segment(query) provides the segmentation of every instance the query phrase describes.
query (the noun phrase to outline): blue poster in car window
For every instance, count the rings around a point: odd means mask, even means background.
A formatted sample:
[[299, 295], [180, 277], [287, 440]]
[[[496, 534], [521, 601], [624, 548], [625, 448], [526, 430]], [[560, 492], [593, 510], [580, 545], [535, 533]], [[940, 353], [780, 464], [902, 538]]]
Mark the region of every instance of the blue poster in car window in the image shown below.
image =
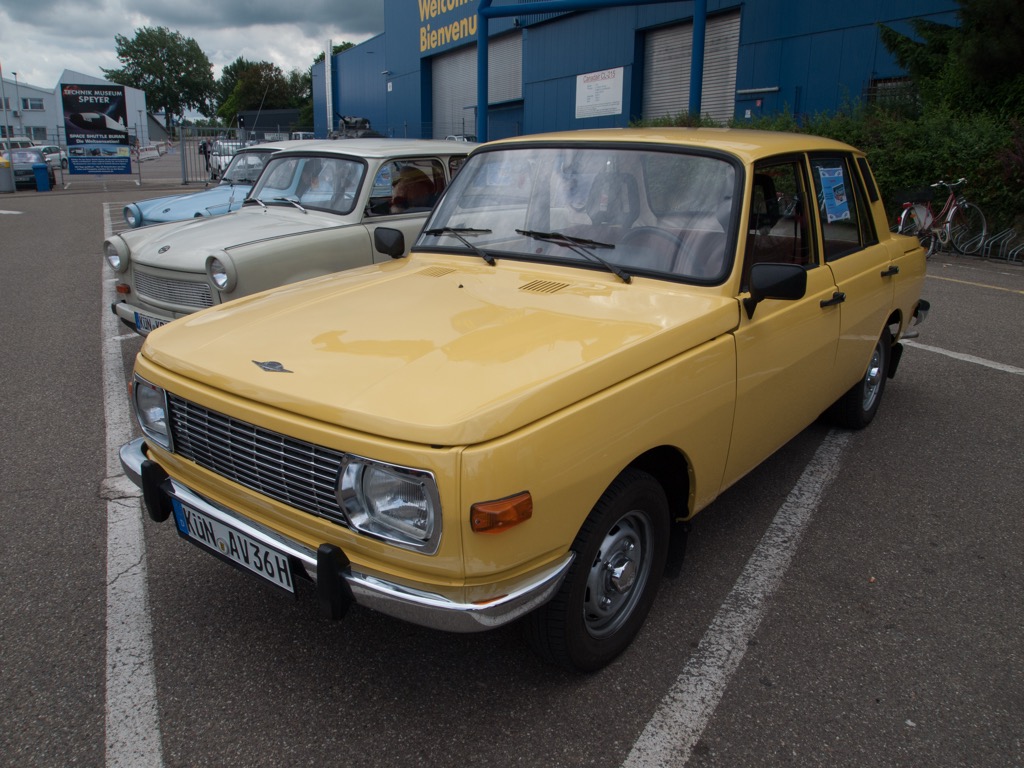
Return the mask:
[[131, 163], [125, 90], [124, 86], [87, 84], [83, 85], [61, 84], [65, 131], [68, 149], [69, 174], [131, 174]]
[[837, 168], [819, 168], [822, 188], [824, 211], [828, 222], [847, 220], [851, 218], [842, 167]]

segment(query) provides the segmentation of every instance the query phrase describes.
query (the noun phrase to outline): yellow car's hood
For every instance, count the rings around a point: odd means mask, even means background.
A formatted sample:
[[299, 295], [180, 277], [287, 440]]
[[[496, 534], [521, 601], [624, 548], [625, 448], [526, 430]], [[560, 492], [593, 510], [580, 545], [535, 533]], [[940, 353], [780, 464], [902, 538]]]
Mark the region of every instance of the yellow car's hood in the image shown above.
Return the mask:
[[265, 208], [255, 204], [251, 204], [235, 212], [211, 218], [197, 218], [125, 231], [119, 235], [130, 246], [132, 262], [149, 266], [174, 270], [204, 272], [207, 255], [218, 250], [226, 250], [268, 238], [279, 238], [352, 223], [349, 217], [307, 209], [306, 213], [290, 205], [272, 205]]
[[626, 285], [610, 274], [578, 268], [559, 268], [504, 261], [493, 267], [471, 257], [416, 257], [354, 270], [238, 300], [183, 318], [150, 334], [141, 354], [157, 365], [213, 387], [279, 409], [370, 434], [433, 445], [468, 445], [501, 436], [605, 389], [736, 327], [738, 302], [715, 291], [641, 279]]

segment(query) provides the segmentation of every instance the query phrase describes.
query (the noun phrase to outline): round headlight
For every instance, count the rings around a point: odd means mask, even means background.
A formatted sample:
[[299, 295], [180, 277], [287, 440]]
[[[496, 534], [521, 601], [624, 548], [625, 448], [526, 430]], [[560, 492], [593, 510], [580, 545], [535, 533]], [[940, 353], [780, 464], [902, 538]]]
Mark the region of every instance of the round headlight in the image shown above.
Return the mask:
[[127, 270], [129, 262], [129, 250], [124, 241], [119, 238], [114, 238], [109, 240], [104, 241], [104, 255], [110, 267], [120, 274]]
[[227, 287], [228, 277], [226, 269], [221, 261], [216, 258], [212, 258], [210, 262], [210, 275], [214, 283], [218, 289], [223, 290]]
[[237, 281], [233, 262], [225, 252], [220, 254], [207, 256], [206, 269], [209, 279], [220, 292], [229, 292], [234, 289]]
[[441, 515], [439, 497], [434, 476], [428, 472], [351, 457], [343, 463], [338, 492], [339, 501], [352, 527], [363, 533], [384, 539], [396, 545], [433, 554], [437, 550], [441, 529]]
[[130, 227], [135, 228], [139, 227], [141, 225], [143, 217], [137, 204], [128, 204], [123, 210], [123, 215], [126, 222]]
[[144, 434], [163, 447], [169, 449], [171, 444], [168, 417], [166, 394], [164, 390], [139, 377], [135, 377], [133, 381], [133, 391], [136, 416]]

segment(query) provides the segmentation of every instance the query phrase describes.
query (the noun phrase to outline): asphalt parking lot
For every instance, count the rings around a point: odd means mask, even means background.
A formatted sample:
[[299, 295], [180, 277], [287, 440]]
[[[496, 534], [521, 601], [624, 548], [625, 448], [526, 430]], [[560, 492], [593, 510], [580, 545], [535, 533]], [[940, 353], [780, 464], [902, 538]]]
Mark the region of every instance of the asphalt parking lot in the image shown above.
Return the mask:
[[[139, 341], [108, 312], [111, 273], [103, 266], [100, 243], [126, 201], [183, 191], [172, 155], [142, 166], [143, 179], [72, 179], [67, 189], [0, 195], [3, 337], [0, 376], [0, 513], [3, 586], [0, 598], [0, 766], [397, 765], [440, 766], [1024, 766], [1024, 529], [1019, 512], [1024, 503], [1024, 265], [966, 257], [932, 259], [924, 291], [933, 311], [908, 349], [874, 423], [861, 433], [836, 432], [826, 423], [814, 424], [698, 516], [679, 573], [664, 584], [645, 629], [623, 658], [599, 673], [582, 677], [547, 667], [531, 656], [515, 626], [470, 637], [441, 634], [355, 608], [342, 624], [324, 623], [312, 600], [289, 601], [182, 542], [169, 525], [142, 524], [137, 498], [119, 482], [112, 448], [124, 435], [124, 387]], [[123, 535], [135, 522], [140, 541]]]

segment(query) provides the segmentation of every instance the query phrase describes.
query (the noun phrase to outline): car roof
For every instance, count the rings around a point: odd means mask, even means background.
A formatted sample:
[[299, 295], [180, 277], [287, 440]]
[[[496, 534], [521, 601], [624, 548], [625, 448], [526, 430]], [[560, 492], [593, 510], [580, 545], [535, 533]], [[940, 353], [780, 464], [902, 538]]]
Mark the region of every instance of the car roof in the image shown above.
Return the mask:
[[280, 140], [264, 142], [259, 144], [245, 146], [238, 150], [237, 154], [248, 153], [255, 151], [266, 151], [270, 150], [279, 151], [287, 149], [300, 149], [309, 144], [313, 144], [318, 143], [314, 140], [295, 140], [287, 139], [285, 140]]
[[807, 134], [728, 128], [616, 128], [612, 129], [594, 129], [529, 135], [499, 140], [486, 145], [490, 147], [513, 144], [570, 143], [616, 144], [643, 143], [717, 150], [738, 156], [748, 162], [789, 152], [822, 151], [856, 151], [852, 146], [837, 141]]
[[478, 145], [473, 143], [433, 140], [375, 138], [357, 138], [325, 140], [291, 141], [287, 150], [280, 154], [302, 153], [333, 154], [379, 159], [391, 157], [414, 156], [426, 154], [435, 155], [465, 154]]

